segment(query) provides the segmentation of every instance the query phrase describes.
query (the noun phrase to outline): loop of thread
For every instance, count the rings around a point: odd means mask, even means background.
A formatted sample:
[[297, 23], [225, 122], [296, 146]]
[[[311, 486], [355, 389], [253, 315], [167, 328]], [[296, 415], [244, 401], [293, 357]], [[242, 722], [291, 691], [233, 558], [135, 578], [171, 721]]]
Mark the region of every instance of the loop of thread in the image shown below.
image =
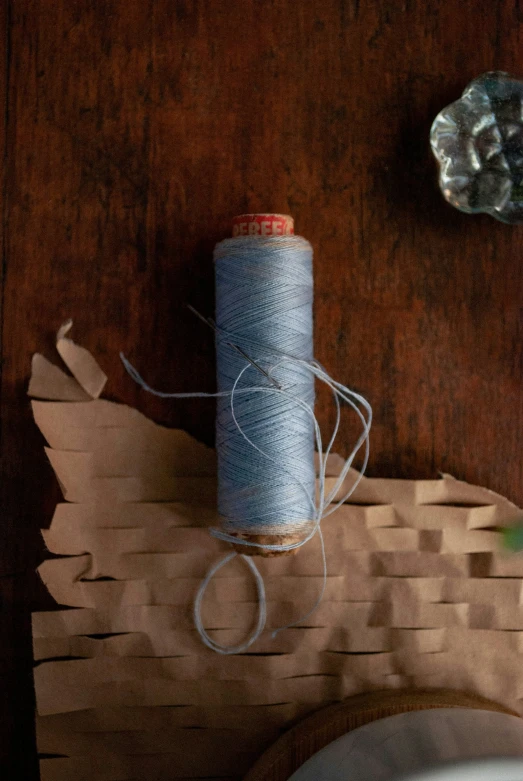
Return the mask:
[[[239, 654], [247, 650], [259, 637], [264, 629], [266, 621], [266, 604], [265, 589], [263, 579], [252, 559], [246, 556], [233, 552], [228, 554], [221, 560], [210, 568], [197, 593], [193, 608], [193, 615], [196, 628], [204, 644], [212, 650], [223, 655]], [[234, 647], [224, 646], [212, 639], [204, 628], [201, 616], [201, 606], [208, 585], [216, 573], [238, 555], [247, 565], [254, 576], [258, 597], [258, 613], [256, 625], [250, 637], [243, 643]]]

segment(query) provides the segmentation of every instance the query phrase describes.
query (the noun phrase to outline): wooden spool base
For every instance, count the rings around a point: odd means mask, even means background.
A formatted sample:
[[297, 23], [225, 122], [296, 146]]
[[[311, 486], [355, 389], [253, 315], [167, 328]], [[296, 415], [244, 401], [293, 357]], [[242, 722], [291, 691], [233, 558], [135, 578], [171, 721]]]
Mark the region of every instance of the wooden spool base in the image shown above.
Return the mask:
[[[303, 534], [271, 535], [257, 535], [237, 533], [230, 535], [254, 543], [264, 545], [287, 545], [296, 543], [303, 539]], [[286, 551], [279, 551], [243, 545], [237, 545], [231, 543], [234, 550], [238, 553], [249, 556], [260, 556], [264, 558], [272, 558], [293, 555], [297, 549]]]

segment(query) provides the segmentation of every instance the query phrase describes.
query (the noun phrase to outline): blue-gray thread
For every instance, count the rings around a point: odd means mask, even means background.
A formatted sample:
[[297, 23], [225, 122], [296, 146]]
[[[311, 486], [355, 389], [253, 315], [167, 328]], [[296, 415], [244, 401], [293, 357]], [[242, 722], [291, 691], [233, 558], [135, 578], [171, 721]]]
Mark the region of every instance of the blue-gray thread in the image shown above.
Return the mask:
[[[271, 383], [225, 342], [222, 332], [276, 380], [285, 393], [248, 392], [238, 397], [233, 410], [230, 398], [220, 396], [217, 403], [216, 442], [218, 457], [218, 507], [224, 531], [254, 534], [285, 534], [301, 531], [315, 516], [314, 426], [309, 411], [314, 407], [314, 376], [301, 362], [312, 361], [312, 301], [313, 297], [312, 248], [302, 237], [240, 237], [223, 241], [215, 247], [217, 352], [218, 392], [241, 391], [256, 384], [272, 389]], [[297, 361], [282, 361], [280, 355], [292, 355]]]

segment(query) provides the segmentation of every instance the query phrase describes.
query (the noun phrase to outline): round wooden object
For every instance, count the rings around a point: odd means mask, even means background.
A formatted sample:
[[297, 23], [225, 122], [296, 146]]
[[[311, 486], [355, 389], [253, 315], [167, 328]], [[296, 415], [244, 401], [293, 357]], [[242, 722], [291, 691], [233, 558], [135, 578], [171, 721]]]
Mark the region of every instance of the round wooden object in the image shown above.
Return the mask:
[[518, 716], [513, 711], [484, 698], [478, 696], [450, 690], [430, 690], [392, 691], [388, 690], [369, 693], [352, 697], [343, 702], [318, 711], [294, 727], [269, 748], [247, 775], [243, 781], [286, 781], [303, 764], [312, 756], [330, 743], [348, 732], [379, 719], [410, 711], [450, 707], [473, 708], [495, 711]]

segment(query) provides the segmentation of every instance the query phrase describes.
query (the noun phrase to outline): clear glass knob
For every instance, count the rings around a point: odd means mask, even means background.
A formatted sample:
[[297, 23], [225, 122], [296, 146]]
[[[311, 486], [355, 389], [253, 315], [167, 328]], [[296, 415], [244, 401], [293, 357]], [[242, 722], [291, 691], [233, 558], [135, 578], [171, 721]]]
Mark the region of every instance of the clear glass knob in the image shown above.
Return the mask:
[[488, 72], [471, 82], [465, 90], [461, 98], [448, 106], [439, 113], [432, 126], [430, 137], [432, 150], [440, 166], [439, 181], [441, 190], [446, 200], [461, 211], [468, 213], [484, 212], [506, 223], [523, 223], [523, 83], [503, 72]]

